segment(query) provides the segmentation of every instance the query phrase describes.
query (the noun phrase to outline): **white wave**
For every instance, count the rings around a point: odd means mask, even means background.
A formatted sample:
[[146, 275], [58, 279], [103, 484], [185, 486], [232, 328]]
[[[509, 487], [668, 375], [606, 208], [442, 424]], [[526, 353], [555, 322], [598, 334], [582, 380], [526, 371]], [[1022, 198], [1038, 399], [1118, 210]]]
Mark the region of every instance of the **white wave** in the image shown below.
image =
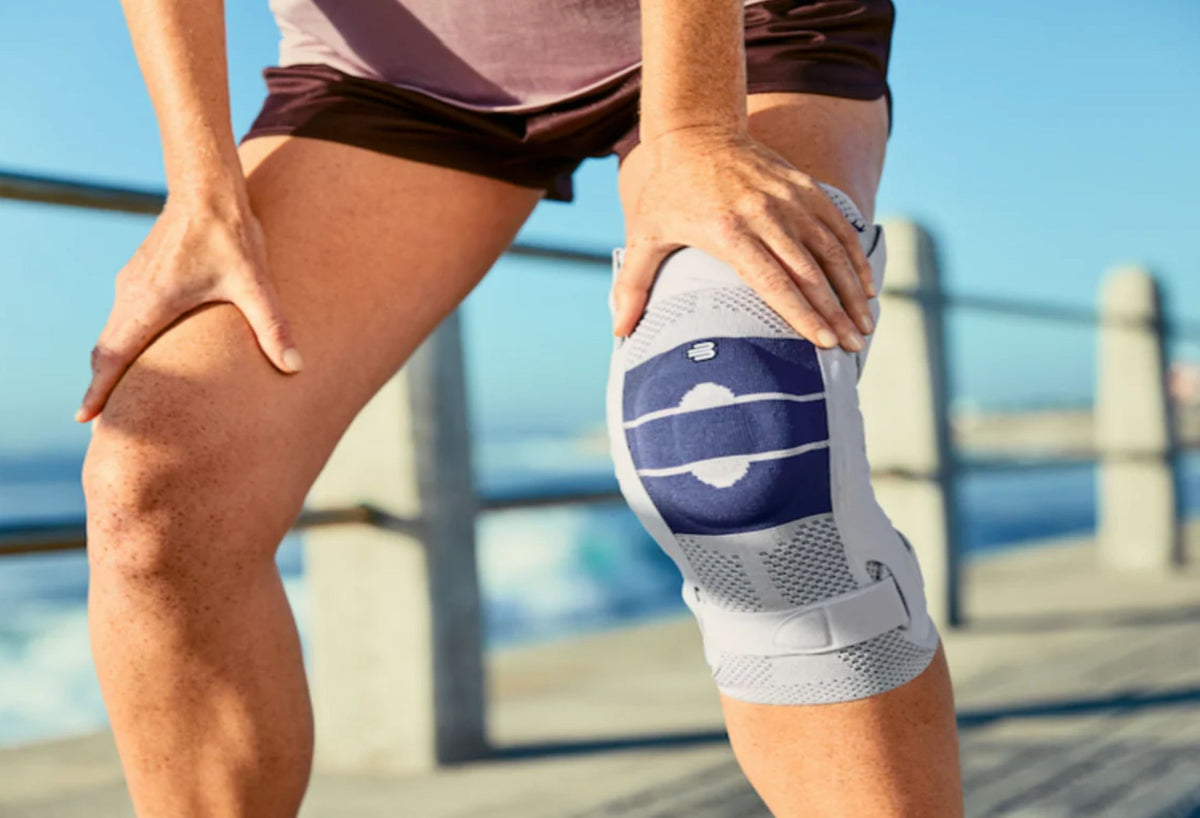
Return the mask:
[[[625, 508], [615, 506], [500, 512], [480, 517], [478, 551], [488, 649], [606, 627], [660, 611], [678, 603], [678, 576]], [[98, 730], [107, 724], [90, 652], [84, 599], [63, 595], [41, 599], [26, 594], [18, 603], [9, 598], [0, 621], [0, 747]], [[303, 576], [285, 575], [285, 587], [297, 621], [306, 658], [309, 654], [309, 592]], [[285, 555], [292, 570], [300, 566], [295, 542]]]
[[[108, 725], [89, 645], [85, 601], [73, 601], [66, 603], [31, 603], [6, 610], [0, 634], [0, 746], [9, 746], [90, 732], [104, 728]], [[284, 584], [307, 650], [308, 612], [307, 586], [302, 577], [285, 578]]]

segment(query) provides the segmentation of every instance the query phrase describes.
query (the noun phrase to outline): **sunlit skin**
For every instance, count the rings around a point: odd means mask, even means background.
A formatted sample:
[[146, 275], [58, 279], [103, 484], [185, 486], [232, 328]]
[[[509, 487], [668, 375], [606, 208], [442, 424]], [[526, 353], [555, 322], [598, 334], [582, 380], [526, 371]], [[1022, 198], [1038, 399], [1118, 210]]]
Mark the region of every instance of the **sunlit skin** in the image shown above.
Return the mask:
[[[89, 615], [93, 654], [128, 783], [139, 817], [295, 816], [312, 766], [312, 718], [296, 632], [273, 556], [337, 439], [368, 399], [483, 276], [539, 201], [542, 191], [324, 141], [265, 136], [235, 148], [230, 130], [222, 9], [219, 0], [125, 0], [126, 15], [162, 134], [169, 198], [167, 207], [117, 281], [113, 310], [93, 356], [95, 372], [78, 419], [95, 421], [82, 476], [88, 505]], [[853, 345], [862, 325], [864, 259], [840, 215], [811, 186], [816, 178], [842, 187], [870, 219], [885, 143], [881, 103], [789, 94], [737, 95], [740, 29], [728, 1], [644, 0], [646, 91], [642, 144], [626, 160], [618, 178], [633, 254], [617, 331], [628, 331], [657, 257], [674, 244], [723, 237], [712, 250], [748, 273], [769, 303], [815, 342]], [[950, 684], [940, 654], [930, 670], [906, 686], [868, 701], [808, 708], [765, 707], [723, 700], [734, 753], [776, 816], [960, 815]], [[685, 57], [698, 42], [711, 50], [702, 64]]]
[[[867, 815], [883, 818], [954, 818], [963, 812], [952, 688], [942, 650], [921, 676], [895, 690], [862, 701], [814, 706], [779, 706], [751, 704], [724, 697], [720, 698], [727, 728], [739, 765], [777, 818], [848, 818]], [[885, 100], [860, 101], [808, 94], [771, 93], [748, 96], [748, 130], [752, 138], [770, 147], [801, 173], [846, 191], [867, 220], [874, 220], [874, 203], [886, 147], [887, 117]], [[622, 165], [619, 177], [620, 196], [627, 215], [638, 205], [647, 208], [644, 189], [656, 148], [652, 141], [637, 145]], [[674, 155], [673, 183], [683, 184], [690, 166]], [[706, 183], [712, 174], [698, 166], [697, 173]], [[727, 158], [733, 148], [719, 148]]]
[[[641, 157], [638, 161], [636, 191], [625, 183], [626, 253], [616, 287], [615, 334], [626, 335], [634, 326], [659, 263], [673, 248], [695, 246], [732, 265], [768, 304], [806, 338], [823, 347], [841, 346], [859, 352], [873, 327], [866, 300], [871, 294], [871, 272], [854, 230], [810, 175], [749, 129], [742, 3], [738, 0], [713, 0], [692, 4], [671, 0], [643, 0], [641, 7], [643, 58], [640, 113]], [[847, 166], [864, 158], [881, 161], [861, 134], [852, 137], [862, 150], [843, 154]], [[854, 129], [840, 128], [840, 136]]]
[[[818, 179], [846, 191], [866, 218], [872, 221], [887, 141], [887, 101], [861, 101], [819, 95], [780, 93], [746, 95], [740, 19], [727, 2], [681, 3], [674, 0], [642, 0], [643, 53], [642, 141], [623, 162], [618, 179], [630, 248], [618, 279], [618, 311], [613, 332], [625, 336], [637, 322], [658, 262], [673, 246], [696, 245], [727, 262], [798, 332], [818, 345], [860, 349], [858, 332], [871, 332], [866, 305], [871, 277], [854, 231], [815, 185]], [[952, 687], [941, 648], [928, 670], [904, 686], [862, 701], [815, 706], [756, 705], [722, 697], [722, 708], [735, 754], [746, 775], [777, 818], [956, 818], [963, 810]]]
[[263, 228], [272, 277], [305, 363], [300, 374], [282, 374], [264, 356], [245, 318], [228, 302], [200, 307], [159, 336], [124, 374], [95, 423], [84, 469], [90, 566], [89, 619], [96, 668], [133, 800], [141, 818], [201, 816], [272, 818], [294, 815], [307, 783], [312, 749], [312, 720], [295, 625], [272, 557], [317, 474], [350, 420], [440, 320], [465, 296], [507, 246], [540, 197], [539, 191], [329, 142], [279, 137], [251, 139], [239, 150], [247, 167], [249, 200]]

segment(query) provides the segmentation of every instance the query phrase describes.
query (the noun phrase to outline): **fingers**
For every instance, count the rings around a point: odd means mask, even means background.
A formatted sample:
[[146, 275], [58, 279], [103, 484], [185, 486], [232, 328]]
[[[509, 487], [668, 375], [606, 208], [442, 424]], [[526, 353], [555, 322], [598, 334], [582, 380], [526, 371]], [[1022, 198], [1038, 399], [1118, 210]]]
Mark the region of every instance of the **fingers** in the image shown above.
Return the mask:
[[[120, 299], [92, 351], [92, 378], [74, 418], [79, 422], [89, 422], [101, 412], [110, 394], [125, 372], [156, 336], [189, 308], [161, 297], [150, 301], [149, 307], [140, 302], [127, 306]], [[202, 301], [230, 300], [245, 315], [262, 349], [272, 364], [285, 373], [299, 372], [304, 364], [293, 341], [289, 324], [283, 316], [276, 290], [264, 275], [227, 296], [216, 294]]]
[[[764, 301], [805, 338], [826, 349], [841, 344], [854, 353], [866, 347], [862, 334], [874, 330], [867, 301], [858, 276], [843, 246], [820, 220], [811, 219], [803, 240], [789, 227], [789, 220], [772, 215], [756, 226], [741, 222], [718, 231], [722, 259], [730, 261]], [[632, 333], [644, 310], [658, 268], [670, 250], [630, 242], [613, 288], [615, 305], [614, 334], [623, 337]]]
[[858, 232], [848, 221], [841, 210], [823, 190], [814, 190], [815, 211], [817, 216], [836, 237], [846, 252], [859, 280], [862, 291], [870, 298], [876, 295], [872, 269], [860, 241]]
[[871, 318], [867, 295], [842, 242], [821, 223], [815, 227], [816, 235], [806, 241], [812, 248], [826, 275], [826, 279], [841, 301], [835, 308], [839, 316], [845, 316], [862, 334], [870, 333], [874, 328], [874, 322]]
[[658, 268], [669, 251], [649, 244], [631, 241], [627, 245], [622, 263], [613, 286], [615, 309], [613, 333], [624, 338], [632, 333], [645, 308], [650, 288], [653, 283]]
[[285, 316], [274, 286], [268, 276], [260, 275], [252, 278], [230, 298], [247, 319], [263, 352], [276, 368], [285, 373], [299, 372], [304, 364], [295, 343], [290, 325]]
[[[790, 185], [768, 184], [752, 180], [728, 200], [733, 206], [716, 216], [707, 212], [708, 229], [697, 244], [733, 266], [764, 300], [799, 333], [819, 346], [830, 347], [840, 343], [849, 351], [858, 352], [865, 348], [864, 336], [875, 330], [868, 299], [876, 295], [873, 273], [858, 232], [831, 197], [808, 176], [793, 169], [795, 175], [783, 174]], [[638, 242], [632, 235], [613, 289], [615, 335], [626, 336], [632, 333], [643, 313], [658, 266], [671, 250], [649, 241]], [[686, 199], [673, 199], [659, 210], [689, 212], [692, 203]], [[660, 234], [675, 232], [659, 224]], [[695, 219], [686, 232], [694, 233]]]
[[[738, 272], [754, 289], [761, 299], [801, 335], [818, 346], [829, 348], [838, 345], [837, 334], [823, 316], [809, 301], [789, 272], [761, 241], [745, 231], [738, 231], [725, 237], [725, 248], [729, 256], [739, 260]], [[816, 266], [809, 257], [809, 267]]]
[[775, 218], [757, 228], [763, 243], [783, 264], [811, 306], [820, 313], [848, 350], [858, 352], [866, 346], [861, 333], [870, 332], [873, 327], [866, 300], [857, 276], [838, 240], [819, 221], [811, 221], [805, 230], [803, 240], [797, 235], [801, 229], [790, 227], [786, 220]]
[[114, 310], [91, 353], [92, 378], [75, 416], [77, 422], [87, 422], [93, 419], [103, 408], [110, 393], [130, 365], [155, 336], [168, 324], [173, 317], [160, 312], [141, 317], [121, 318], [126, 312]]

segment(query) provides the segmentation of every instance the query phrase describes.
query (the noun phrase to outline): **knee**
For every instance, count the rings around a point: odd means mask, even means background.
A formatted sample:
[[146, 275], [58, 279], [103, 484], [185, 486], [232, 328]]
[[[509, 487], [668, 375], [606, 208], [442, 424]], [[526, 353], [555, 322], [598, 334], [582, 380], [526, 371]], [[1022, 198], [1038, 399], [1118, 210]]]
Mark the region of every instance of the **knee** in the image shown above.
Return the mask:
[[144, 379], [116, 392], [96, 422], [80, 475], [87, 508], [87, 549], [94, 578], [113, 577], [139, 581], [174, 581], [204, 573], [221, 572], [253, 560], [254, 553], [241, 549], [248, 531], [278, 517], [258, 496], [263, 465], [273, 460], [266, 447], [272, 445], [254, 421], [227, 410], [218, 411], [197, 397], [192, 389], [160, 383], [151, 389]]
[[829, 431], [825, 385], [816, 347], [787, 326], [737, 275], [731, 267], [698, 249], [688, 247], [677, 252], [663, 263], [643, 321], [624, 344], [613, 376], [623, 382], [609, 385], [621, 393], [620, 406], [613, 406], [633, 469], [672, 531], [696, 534], [719, 534], [770, 526], [830, 510]]
[[[688, 349], [655, 357], [627, 375], [624, 432], [634, 469], [672, 531], [696, 534], [720, 534], [770, 526], [831, 510], [829, 428], [826, 403], [813, 345], [803, 339], [716, 337], [692, 343]], [[699, 361], [687, 351], [699, 348]]]
[[620, 485], [632, 509], [682, 570], [685, 600], [699, 620], [706, 656], [720, 691], [733, 698], [764, 703], [795, 704], [840, 701], [874, 695], [920, 674], [932, 656], [938, 636], [925, 611], [919, 566], [872, 494], [855, 386], [863, 358], [838, 349], [821, 350], [789, 328], [727, 265], [695, 248], [682, 248], [661, 264], [643, 318], [633, 334], [615, 347], [609, 379], [608, 414], [614, 462]]

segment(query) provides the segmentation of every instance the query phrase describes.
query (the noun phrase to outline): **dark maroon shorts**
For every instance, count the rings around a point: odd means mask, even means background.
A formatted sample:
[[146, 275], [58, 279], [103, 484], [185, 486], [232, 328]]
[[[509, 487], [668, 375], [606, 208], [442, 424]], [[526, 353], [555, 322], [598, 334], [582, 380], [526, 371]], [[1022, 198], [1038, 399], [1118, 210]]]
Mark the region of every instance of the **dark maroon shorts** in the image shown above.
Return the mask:
[[[261, 111], [242, 141], [256, 136], [286, 134], [335, 141], [401, 157], [484, 175], [526, 187], [545, 188], [547, 200], [573, 201], [572, 173], [587, 158], [617, 154], [621, 161], [638, 142], [638, 100], [641, 81], [640, 69], [586, 96], [528, 113], [482, 112], [458, 107], [427, 95], [379, 81], [352, 76], [322, 63], [265, 68], [268, 94]], [[745, 7], [745, 48], [747, 59], [747, 92], [804, 92], [867, 100], [887, 97], [890, 136], [893, 106], [887, 73], [895, 11], [891, 0], [765, 0]]]

